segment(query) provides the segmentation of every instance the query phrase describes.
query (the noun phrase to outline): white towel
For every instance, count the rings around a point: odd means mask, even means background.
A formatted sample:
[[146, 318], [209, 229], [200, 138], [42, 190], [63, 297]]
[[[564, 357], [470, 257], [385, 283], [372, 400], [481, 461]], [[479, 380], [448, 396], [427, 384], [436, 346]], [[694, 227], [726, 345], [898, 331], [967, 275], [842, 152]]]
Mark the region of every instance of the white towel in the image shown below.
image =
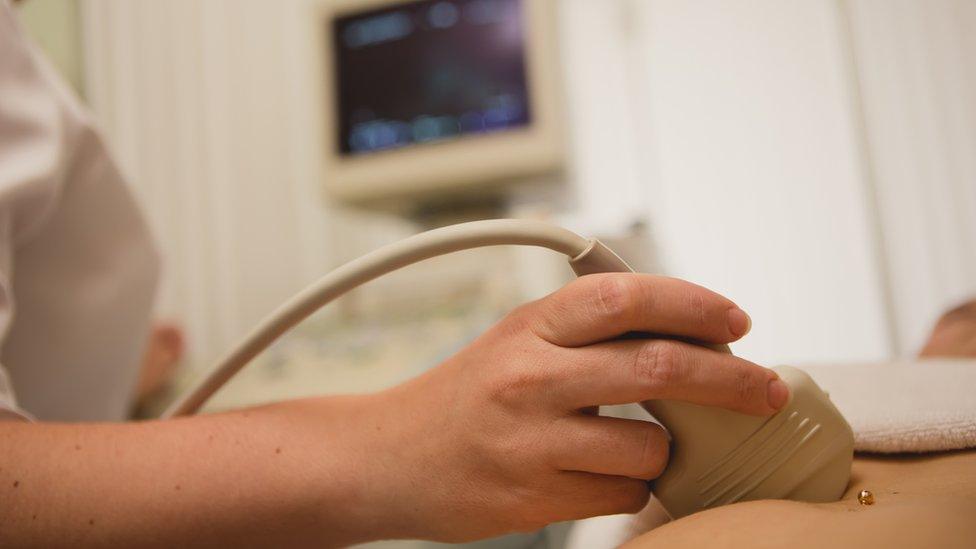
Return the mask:
[[842, 365], [808, 365], [800, 366], [825, 390], [854, 430], [856, 451], [885, 453], [942, 451], [976, 447], [976, 360], [944, 359], [927, 359], [910, 362]]

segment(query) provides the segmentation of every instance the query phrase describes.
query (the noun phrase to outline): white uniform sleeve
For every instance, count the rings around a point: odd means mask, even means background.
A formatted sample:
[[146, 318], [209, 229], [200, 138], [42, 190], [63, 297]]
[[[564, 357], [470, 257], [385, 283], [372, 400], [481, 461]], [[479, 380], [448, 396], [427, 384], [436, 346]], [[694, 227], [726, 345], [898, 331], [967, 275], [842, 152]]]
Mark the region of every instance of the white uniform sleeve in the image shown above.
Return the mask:
[[[41, 80], [28, 45], [23, 38], [12, 8], [6, 0], [0, 0], [0, 344], [7, 337], [12, 321], [15, 306], [12, 285], [12, 262], [17, 238], [30, 230], [31, 226], [40, 222], [54, 203], [63, 151], [57, 102], [50, 91], [39, 85]], [[0, 417], [30, 417], [17, 408], [16, 398], [8, 374], [0, 364]]]
[[24, 35], [8, 0], [0, 0], [0, 416], [45, 420], [124, 420], [149, 326], [159, 261], [147, 225], [87, 112]]

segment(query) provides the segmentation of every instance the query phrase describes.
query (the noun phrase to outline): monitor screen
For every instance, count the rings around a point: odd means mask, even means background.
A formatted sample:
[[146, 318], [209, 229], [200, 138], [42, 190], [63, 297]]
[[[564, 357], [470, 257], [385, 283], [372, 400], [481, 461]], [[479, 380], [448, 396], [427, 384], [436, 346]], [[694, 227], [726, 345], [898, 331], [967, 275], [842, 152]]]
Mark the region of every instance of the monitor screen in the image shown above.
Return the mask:
[[531, 116], [526, 77], [522, 0], [427, 0], [405, 3], [336, 18], [331, 22], [334, 43], [337, 93], [337, 125], [339, 152], [344, 155], [359, 155], [523, 127], [530, 123]]

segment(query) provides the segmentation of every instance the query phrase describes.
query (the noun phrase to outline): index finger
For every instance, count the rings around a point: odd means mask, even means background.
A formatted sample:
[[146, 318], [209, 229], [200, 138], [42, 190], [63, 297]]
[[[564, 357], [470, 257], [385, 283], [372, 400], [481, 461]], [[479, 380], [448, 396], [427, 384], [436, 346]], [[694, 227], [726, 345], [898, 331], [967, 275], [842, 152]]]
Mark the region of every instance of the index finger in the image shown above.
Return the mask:
[[774, 371], [732, 355], [677, 341], [663, 340], [632, 340], [611, 342], [561, 352], [566, 356], [557, 372], [561, 381], [550, 393], [554, 403], [561, 409], [578, 409], [585, 406], [621, 404], [663, 399], [684, 401], [705, 406], [713, 406], [754, 415], [770, 415], [782, 407], [788, 398], [789, 390]]
[[638, 273], [604, 273], [584, 276], [534, 304], [532, 327], [537, 335], [554, 344], [566, 347], [576, 347], [616, 338], [628, 332], [639, 331], [692, 339], [703, 342], [721, 344], [735, 341], [747, 333], [751, 326], [751, 320], [734, 302], [701, 286], [674, 278]]

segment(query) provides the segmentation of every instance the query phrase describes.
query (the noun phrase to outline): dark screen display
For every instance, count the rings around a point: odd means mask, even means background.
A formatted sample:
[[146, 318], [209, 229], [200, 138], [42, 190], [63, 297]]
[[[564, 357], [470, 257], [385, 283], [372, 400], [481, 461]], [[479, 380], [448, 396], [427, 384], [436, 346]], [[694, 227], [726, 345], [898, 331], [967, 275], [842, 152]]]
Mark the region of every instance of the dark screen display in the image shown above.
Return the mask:
[[520, 0], [429, 0], [395, 5], [391, 7], [338, 18], [332, 21], [336, 72], [339, 150], [343, 154], [356, 155], [526, 126], [530, 121], [529, 97], [526, 84], [523, 32], [523, 14]]

